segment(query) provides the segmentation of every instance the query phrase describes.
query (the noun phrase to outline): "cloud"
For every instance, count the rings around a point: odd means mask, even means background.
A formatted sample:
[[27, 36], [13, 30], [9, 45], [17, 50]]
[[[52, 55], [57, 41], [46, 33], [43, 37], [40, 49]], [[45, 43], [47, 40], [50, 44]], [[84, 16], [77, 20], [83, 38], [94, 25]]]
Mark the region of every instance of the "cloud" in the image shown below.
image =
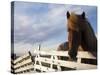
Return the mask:
[[[92, 25], [95, 31], [96, 31], [96, 23], [95, 18], [96, 20], [96, 15], [94, 15], [96, 12], [96, 7], [86, 6], [69, 5], [57, 4], [51, 4], [37, 3], [19, 2], [15, 2], [15, 6], [14, 19], [14, 40], [15, 44], [18, 44], [16, 45], [15, 46], [16, 51], [18, 48], [20, 52], [21, 49], [33, 48], [32, 45], [36, 43], [46, 42], [45, 43], [45, 45], [49, 47], [51, 45], [48, 43], [52, 42], [52, 47], [49, 48], [51, 48], [55, 46], [56, 48], [58, 44], [63, 42], [67, 40], [67, 28], [66, 23], [67, 25], [66, 16], [66, 12], [69, 11], [73, 11], [80, 14], [84, 11], [85, 11], [87, 16], [89, 19], [90, 23], [92, 23]], [[24, 45], [23, 47], [21, 46]]]
[[[82, 13], [82, 11], [86, 11], [87, 14], [91, 12], [92, 9], [93, 11], [93, 8], [91, 7], [83, 6], [85, 7], [81, 6], [64, 5], [60, 4], [62, 5], [48, 4], [34, 3], [20, 2], [22, 3], [18, 2], [17, 2], [15, 6], [15, 18], [14, 22], [15, 28], [14, 26], [15, 36], [14, 34], [15, 38], [15, 42], [33, 43], [44, 41], [48, 40], [55, 37], [59, 37], [59, 34], [60, 36], [65, 29], [66, 31], [67, 26], [66, 28], [66, 11], [73, 11], [77, 13]], [[29, 14], [26, 12], [25, 11], [31, 12], [35, 12], [33, 14]], [[47, 6], [47, 8], [46, 8], [43, 6]], [[41, 8], [43, 9], [40, 9]]]
[[[22, 15], [24, 14], [20, 13], [22, 14], [18, 13], [19, 9], [16, 14], [16, 11], [15, 13], [15, 42], [19, 42], [30, 43], [34, 43], [48, 40], [48, 39], [59, 36], [63, 31], [63, 30], [65, 27], [65, 22], [62, 21], [67, 19], [65, 18], [67, 17], [63, 17], [65, 16], [65, 11], [66, 11], [64, 6], [61, 7], [59, 6], [54, 8], [49, 7], [47, 13], [44, 14], [44, 12], [41, 16], [41, 14], [34, 13], [36, 14], [30, 16], [30, 15], [27, 14], [29, 13]], [[17, 10], [16, 8], [15, 10]], [[42, 11], [41, 9], [40, 11]], [[29, 7], [28, 8], [29, 10]]]

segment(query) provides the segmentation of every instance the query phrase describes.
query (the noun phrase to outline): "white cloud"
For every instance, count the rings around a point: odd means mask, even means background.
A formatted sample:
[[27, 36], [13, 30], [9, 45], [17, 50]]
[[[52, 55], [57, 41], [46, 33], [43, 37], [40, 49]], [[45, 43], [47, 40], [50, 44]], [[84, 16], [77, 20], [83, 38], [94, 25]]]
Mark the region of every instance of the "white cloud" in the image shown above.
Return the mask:
[[[49, 7], [43, 9], [49, 9], [47, 10], [43, 10], [42, 12], [42, 8], [45, 4], [26, 3], [19, 3], [16, 5], [15, 12], [15, 19], [14, 21], [15, 25], [14, 29], [15, 27], [15, 36], [14, 34], [15, 38], [15, 50], [16, 54], [17, 52], [19, 53], [25, 51], [29, 50], [28, 49], [32, 50], [33, 48], [33, 44], [35, 43], [39, 43], [45, 41], [45, 43], [48, 45], [43, 44], [45, 45], [43, 47], [45, 51], [47, 48], [52, 49], [56, 49], [56, 47], [60, 44], [58, 43], [62, 43], [62, 42], [67, 40], [67, 33], [64, 32], [67, 32], [66, 28], [67, 30], [66, 23], [67, 23], [66, 18], [66, 12], [69, 11], [73, 11], [77, 13], [81, 13], [84, 10], [86, 10], [86, 12], [91, 12], [92, 8], [88, 8], [81, 6], [64, 5], [60, 5], [50, 4], [46, 5]], [[50, 45], [49, 43], [51, 42], [52, 44]], [[36, 47], [35, 45], [34, 48]], [[31, 15], [30, 13], [31, 11]], [[35, 12], [36, 11], [38, 12]]]

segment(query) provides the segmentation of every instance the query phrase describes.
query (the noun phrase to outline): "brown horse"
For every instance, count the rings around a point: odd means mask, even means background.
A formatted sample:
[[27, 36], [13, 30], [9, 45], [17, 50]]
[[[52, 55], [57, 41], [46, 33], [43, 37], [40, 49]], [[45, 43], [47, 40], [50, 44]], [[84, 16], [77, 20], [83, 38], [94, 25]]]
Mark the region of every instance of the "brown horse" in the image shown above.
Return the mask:
[[57, 50], [59, 51], [60, 50], [64, 50], [64, 51], [68, 50], [68, 53], [71, 59], [76, 59], [78, 49], [79, 51], [80, 49], [79, 48], [80, 46], [81, 50], [88, 51], [94, 55], [96, 58], [97, 56], [97, 39], [93, 30], [85, 15], [85, 12], [84, 12], [80, 15], [73, 13], [70, 14], [68, 11], [66, 15], [67, 17], [67, 21], [68, 35], [68, 42], [66, 42], [60, 45], [59, 46]]

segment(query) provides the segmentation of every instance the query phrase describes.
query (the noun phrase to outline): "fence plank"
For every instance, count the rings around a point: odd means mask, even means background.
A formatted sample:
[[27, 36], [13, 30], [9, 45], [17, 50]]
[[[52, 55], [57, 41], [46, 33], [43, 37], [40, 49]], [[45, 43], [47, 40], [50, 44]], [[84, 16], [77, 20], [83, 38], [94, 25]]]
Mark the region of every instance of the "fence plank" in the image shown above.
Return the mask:
[[[46, 52], [42, 51], [37, 51], [37, 53], [39, 53], [41, 55], [45, 55], [58, 56], [69, 56], [68, 53], [68, 51], [53, 51], [49, 52], [51, 51], [48, 52], [44, 51]], [[79, 58], [83, 58], [96, 59], [90, 52], [84, 51], [78, 51], [78, 53], [77, 57]]]
[[15, 73], [27, 70], [34, 68], [33, 64], [23, 67], [22, 67], [19, 69], [15, 70]]
[[93, 69], [97, 68], [96, 65], [92, 65], [88, 64], [80, 63], [70, 61], [56, 60], [52, 60], [48, 58], [40, 57], [41, 58], [36, 58], [36, 61], [39, 61], [52, 64], [58, 65], [71, 68], [78, 69]]
[[34, 69], [42, 70], [43, 71], [48, 72], [52, 71], [52, 72], [57, 70], [51, 68], [39, 65], [34, 65]]
[[25, 60], [24, 61], [20, 63], [15, 65], [14, 68], [15, 68], [19, 67], [28, 63], [31, 63], [32, 61], [30, 57], [29, 59]]
[[29, 56], [29, 52], [28, 54], [26, 54], [20, 57], [15, 60], [14, 59], [14, 64], [23, 59], [24, 58], [28, 57]]
[[[13, 68], [16, 69], [14, 68], [21, 67], [15, 70], [15, 74], [16, 73], [27, 71], [29, 68], [29, 70], [34, 69], [34, 72], [36, 72], [36, 69], [41, 70], [39, 71], [43, 72], [46, 71], [44, 72], [53, 71], [61, 71], [61, 66], [68, 68], [77, 69], [81, 70], [82, 69], [96, 69], [97, 67], [97, 65], [93, 65], [89, 64], [81, 63], [81, 58], [90, 59], [97, 59], [95, 57], [91, 55], [92, 54], [86, 51], [79, 51], [77, 57], [78, 58], [77, 62], [71, 61], [58, 60], [57, 56], [58, 57], [59, 56], [63, 56], [68, 57], [68, 51], [55, 51], [47, 52], [41, 51], [37, 51], [37, 52], [36, 56], [34, 60], [35, 60], [34, 65], [33, 64], [33, 63], [31, 57], [29, 53], [24, 55], [20, 57], [15, 60], [12, 60], [13, 63], [14, 61], [14, 66], [12, 65]], [[42, 63], [42, 62], [50, 64], [50, 67], [43, 66]], [[43, 56], [48, 55], [52, 56], [50, 57], [52, 58], [41, 57], [41, 55], [45, 55]], [[53, 69], [53, 65], [57, 65], [57, 69]], [[27, 57], [29, 56], [30, 56], [30, 57], [25, 60], [24, 61], [23, 59]], [[21, 66], [24, 65], [25, 65], [24, 67]], [[17, 63], [18, 62], [21, 61], [19, 62], [21, 63]], [[39, 62], [39, 64], [36, 63]], [[30, 64], [28, 63], [32, 63], [32, 64]], [[23, 61], [21, 62], [22, 59]], [[17, 64], [15, 64], [16, 62]], [[25, 64], [27, 64], [26, 66]]]

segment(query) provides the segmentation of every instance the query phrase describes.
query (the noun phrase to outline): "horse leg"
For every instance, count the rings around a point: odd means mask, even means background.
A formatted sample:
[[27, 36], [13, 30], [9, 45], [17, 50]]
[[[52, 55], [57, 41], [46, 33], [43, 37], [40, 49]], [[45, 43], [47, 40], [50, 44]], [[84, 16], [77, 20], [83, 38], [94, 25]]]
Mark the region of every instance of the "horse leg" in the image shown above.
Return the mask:
[[81, 36], [80, 32], [75, 31], [71, 31], [70, 29], [68, 37], [69, 45], [69, 50], [68, 54], [69, 54], [71, 60], [76, 60], [77, 52], [79, 46], [81, 41]]

